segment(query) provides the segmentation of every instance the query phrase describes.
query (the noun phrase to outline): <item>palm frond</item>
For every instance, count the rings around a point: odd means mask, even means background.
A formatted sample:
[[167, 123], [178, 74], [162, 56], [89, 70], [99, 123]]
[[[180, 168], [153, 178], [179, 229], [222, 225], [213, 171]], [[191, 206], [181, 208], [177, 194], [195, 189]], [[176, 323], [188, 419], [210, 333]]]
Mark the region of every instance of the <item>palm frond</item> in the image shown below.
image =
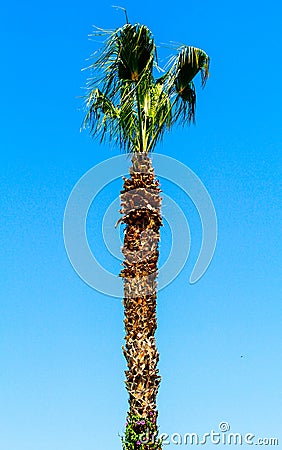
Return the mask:
[[83, 123], [83, 128], [90, 127], [90, 132], [93, 136], [98, 135], [100, 136], [100, 141], [103, 141], [106, 136], [110, 142], [115, 137], [116, 129], [116, 124], [119, 120], [120, 110], [107, 98], [108, 97], [97, 88], [90, 91], [86, 101], [86, 105], [87, 111]]
[[202, 86], [204, 86], [209, 75], [209, 58], [207, 54], [202, 50], [198, 48], [189, 46], [183, 46], [175, 61], [177, 73], [176, 82], [180, 88], [187, 86], [200, 71], [202, 80]]
[[143, 25], [136, 25], [134, 26], [127, 24], [120, 35], [118, 43], [119, 47], [118, 75], [120, 80], [127, 80], [138, 81], [143, 71], [151, 72], [153, 65], [155, 53], [155, 46], [153, 38], [148, 28]]
[[178, 54], [170, 59], [170, 67], [164, 75], [156, 81], [164, 84], [168, 93], [172, 100], [173, 107], [172, 116], [172, 124], [177, 122], [183, 125], [187, 123], [195, 122], [196, 94], [195, 86], [193, 81], [197, 74], [201, 72], [202, 84], [203, 88], [209, 75], [209, 66], [210, 60], [207, 54], [201, 49], [194, 47], [181, 45], [178, 50]]
[[148, 140], [147, 138], [148, 149], [152, 151], [155, 147], [158, 141], [160, 140], [164, 133], [165, 129], [170, 128], [172, 120], [172, 109], [171, 100], [168, 94], [164, 89], [164, 86], [160, 83], [156, 83], [151, 87], [150, 94], [150, 102], [147, 114], [146, 113], [147, 120], [147, 124]]
[[115, 97], [120, 88], [122, 81], [138, 81], [143, 71], [151, 72], [153, 67], [155, 51], [156, 51], [154, 41], [150, 31], [146, 26], [138, 24], [133, 25], [129, 24], [125, 25], [112, 32], [99, 29], [98, 33], [94, 33], [93, 35], [99, 34], [107, 37], [104, 47], [100, 50], [99, 55], [96, 51], [92, 56], [96, 61], [88, 67], [94, 75], [89, 81], [88, 87], [99, 86], [102, 91], [111, 99]]

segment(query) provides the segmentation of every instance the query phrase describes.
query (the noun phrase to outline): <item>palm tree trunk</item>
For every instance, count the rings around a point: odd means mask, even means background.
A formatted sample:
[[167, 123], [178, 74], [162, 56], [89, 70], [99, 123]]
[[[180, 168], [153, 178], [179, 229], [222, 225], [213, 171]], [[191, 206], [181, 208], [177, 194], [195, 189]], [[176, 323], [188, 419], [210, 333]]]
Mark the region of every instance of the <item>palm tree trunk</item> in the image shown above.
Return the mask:
[[156, 179], [149, 156], [145, 153], [138, 153], [133, 155], [130, 171], [130, 178], [124, 178], [124, 184], [121, 193], [121, 207], [122, 221], [126, 226], [124, 232], [124, 245], [122, 251], [124, 256], [123, 269], [119, 275], [123, 277], [124, 285], [124, 303], [125, 317], [124, 321], [126, 335], [123, 350], [127, 362], [126, 379], [125, 383], [129, 396], [129, 407], [125, 435], [123, 442], [124, 449], [160, 449], [161, 445], [157, 438], [157, 417], [156, 400], [160, 379], [158, 372], [157, 365], [159, 358], [154, 335], [157, 327], [156, 316], [156, 308], [157, 266], [159, 253], [158, 248], [160, 236], [159, 229], [162, 224], [161, 213], [161, 201], [159, 183]]

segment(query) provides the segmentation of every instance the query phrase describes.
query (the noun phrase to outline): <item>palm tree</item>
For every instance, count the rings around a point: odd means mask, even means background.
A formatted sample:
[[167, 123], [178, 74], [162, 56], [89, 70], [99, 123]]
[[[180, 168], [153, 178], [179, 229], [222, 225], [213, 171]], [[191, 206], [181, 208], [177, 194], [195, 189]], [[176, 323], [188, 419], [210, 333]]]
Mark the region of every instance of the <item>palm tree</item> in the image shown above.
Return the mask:
[[202, 49], [184, 45], [178, 47], [175, 56], [171, 57], [161, 76], [154, 76], [158, 69], [156, 48], [151, 31], [144, 25], [127, 23], [114, 31], [99, 30], [94, 34], [106, 36], [104, 46], [94, 54], [86, 98], [86, 113], [83, 127], [88, 127], [92, 136], [99, 137], [101, 142], [113, 142], [132, 156], [132, 165], [129, 178], [124, 178], [123, 188], [121, 192], [121, 222], [125, 224], [123, 253], [124, 257], [123, 268], [120, 274], [124, 282], [125, 338], [124, 354], [127, 362], [126, 379], [125, 383], [129, 396], [129, 408], [123, 444], [124, 450], [133, 450], [137, 449], [149, 450], [161, 448], [161, 442], [158, 437], [156, 398], [160, 381], [157, 365], [159, 357], [154, 336], [157, 327], [156, 316], [156, 301], [158, 250], [160, 228], [162, 224], [160, 188], [151, 163], [150, 155], [167, 130], [177, 123], [188, 124], [195, 121], [196, 90], [193, 81], [195, 76], [200, 72], [204, 86], [209, 74], [209, 57]]

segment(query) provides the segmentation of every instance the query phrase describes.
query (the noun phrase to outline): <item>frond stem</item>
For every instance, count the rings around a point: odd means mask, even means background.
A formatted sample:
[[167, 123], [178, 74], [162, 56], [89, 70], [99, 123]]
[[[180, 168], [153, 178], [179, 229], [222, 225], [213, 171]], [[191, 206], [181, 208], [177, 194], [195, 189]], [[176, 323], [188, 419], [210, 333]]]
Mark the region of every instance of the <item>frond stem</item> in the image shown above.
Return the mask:
[[143, 141], [143, 136], [142, 121], [140, 104], [139, 91], [138, 85], [138, 81], [136, 81], [136, 99], [138, 111], [138, 123], [140, 139], [140, 152], [143, 152], [143, 146], [144, 148]]
[[152, 138], [148, 147], [147, 151], [149, 152], [153, 145], [153, 144], [157, 138], [164, 124], [168, 117], [171, 112], [171, 111], [177, 100], [177, 97], [176, 97], [172, 104], [170, 108], [165, 115], [160, 125], [155, 133]]

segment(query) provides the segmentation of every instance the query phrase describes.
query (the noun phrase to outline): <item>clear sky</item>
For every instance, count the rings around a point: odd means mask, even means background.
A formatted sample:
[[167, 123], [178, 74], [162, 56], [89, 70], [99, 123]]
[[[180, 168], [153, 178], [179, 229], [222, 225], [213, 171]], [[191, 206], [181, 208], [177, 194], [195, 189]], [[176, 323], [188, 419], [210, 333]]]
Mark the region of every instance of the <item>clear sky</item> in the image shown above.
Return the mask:
[[[191, 252], [184, 270], [168, 287], [159, 293], [157, 342], [161, 356], [159, 365], [162, 381], [158, 398], [160, 430], [167, 433], [206, 432], [217, 430], [220, 422], [228, 422], [232, 432], [253, 433], [257, 437], [279, 437], [282, 444], [281, 259], [281, 72], [281, 6], [278, 0], [228, 2], [221, 0], [194, 2], [180, 0], [176, 2], [144, 0], [140, 2], [123, 1], [131, 22], [140, 22], [150, 27], [157, 43], [179, 42], [202, 47], [211, 57], [211, 76], [204, 91], [198, 90], [197, 126], [173, 130], [157, 148], [158, 152], [176, 158], [191, 168], [206, 186], [214, 202], [219, 228], [217, 249], [209, 269], [198, 283], [189, 286], [189, 278], [199, 251], [201, 236], [200, 220], [191, 201], [168, 182], [163, 182], [163, 190], [180, 204], [187, 217], [191, 233]], [[84, 173], [96, 164], [120, 152], [91, 140], [86, 132], [79, 133], [83, 116], [80, 97], [87, 75], [80, 70], [87, 65], [86, 59], [97, 46], [87, 38], [93, 24], [106, 28], [116, 28], [124, 23], [124, 15], [111, 7], [111, 2], [60, 0], [16, 2], [2, 4], [0, 21], [1, 45], [1, 223], [0, 236], [1, 260], [0, 347], [0, 450], [108, 450], [122, 447], [117, 433], [122, 433], [127, 409], [127, 395], [123, 384], [125, 364], [121, 349], [123, 341], [123, 313], [121, 301], [99, 293], [87, 286], [75, 273], [65, 253], [62, 231], [64, 209], [73, 186]], [[103, 211], [118, 194], [122, 184], [117, 181], [112, 184], [111, 195], [100, 195], [98, 205], [91, 207], [88, 220], [89, 240], [94, 253], [101, 256], [106, 267], [118, 274], [120, 265], [104, 248], [97, 211]], [[170, 233], [165, 230], [161, 245], [162, 258], [169, 253]]]

